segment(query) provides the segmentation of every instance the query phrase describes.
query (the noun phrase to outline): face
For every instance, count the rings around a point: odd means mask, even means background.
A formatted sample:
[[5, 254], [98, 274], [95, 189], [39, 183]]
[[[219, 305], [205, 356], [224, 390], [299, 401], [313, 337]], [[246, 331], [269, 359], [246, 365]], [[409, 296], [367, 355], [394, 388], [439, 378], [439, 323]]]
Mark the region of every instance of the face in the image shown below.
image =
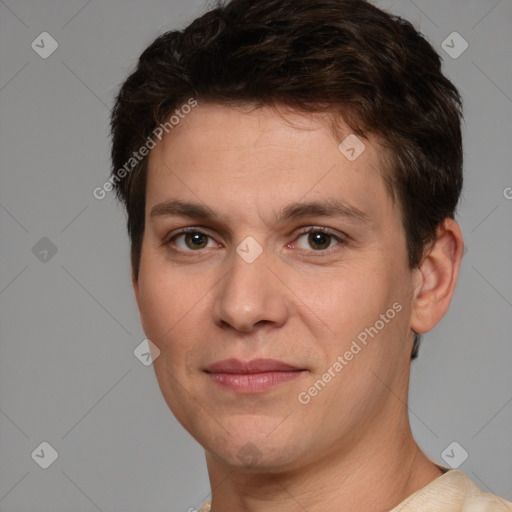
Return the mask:
[[413, 275], [408, 267], [405, 237], [398, 208], [391, 199], [383, 181], [377, 141], [364, 139], [364, 151], [354, 160], [362, 147], [338, 146], [351, 132], [345, 127], [337, 138], [323, 114], [286, 113], [270, 108], [246, 109], [201, 103], [158, 143], [149, 156], [145, 227], [139, 275], [133, 282], [145, 334], [161, 351], [153, 365], [163, 396], [177, 419], [205, 448], [209, 456], [230, 467], [264, 468], [269, 471], [295, 468], [337, 450], [348, 450], [358, 440], [367, 438], [369, 447], [380, 440], [374, 435], [380, 425], [391, 425], [399, 413], [396, 393], [407, 389], [412, 335], [410, 327]]

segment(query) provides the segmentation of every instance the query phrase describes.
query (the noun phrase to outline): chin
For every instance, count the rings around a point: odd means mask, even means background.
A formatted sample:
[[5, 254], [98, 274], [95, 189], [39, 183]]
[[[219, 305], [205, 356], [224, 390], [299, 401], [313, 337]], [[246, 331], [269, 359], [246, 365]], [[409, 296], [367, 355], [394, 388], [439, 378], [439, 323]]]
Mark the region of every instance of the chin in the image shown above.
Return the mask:
[[272, 434], [267, 437], [258, 432], [253, 435], [246, 432], [238, 431], [232, 436], [225, 432], [218, 437], [212, 437], [210, 430], [204, 438], [200, 435], [196, 437], [205, 450], [224, 465], [234, 469], [255, 472], [277, 473], [290, 470], [297, 466], [299, 460], [304, 461], [304, 454], [298, 449], [300, 440], [293, 441], [293, 434], [284, 431], [281, 435]]

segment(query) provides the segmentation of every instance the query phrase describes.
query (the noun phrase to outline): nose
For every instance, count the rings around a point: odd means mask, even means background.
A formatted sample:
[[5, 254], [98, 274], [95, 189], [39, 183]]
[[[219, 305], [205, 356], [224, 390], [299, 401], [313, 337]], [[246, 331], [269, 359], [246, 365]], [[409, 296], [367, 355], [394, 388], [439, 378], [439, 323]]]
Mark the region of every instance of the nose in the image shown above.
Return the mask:
[[277, 269], [271, 269], [271, 263], [264, 252], [254, 261], [250, 263], [244, 260], [239, 254], [234, 252], [230, 258], [228, 272], [216, 288], [217, 295], [214, 300], [213, 308], [214, 322], [222, 328], [230, 327], [240, 332], [249, 333], [264, 325], [270, 325], [277, 327], [284, 325], [289, 314], [289, 306], [286, 287], [279, 278]]

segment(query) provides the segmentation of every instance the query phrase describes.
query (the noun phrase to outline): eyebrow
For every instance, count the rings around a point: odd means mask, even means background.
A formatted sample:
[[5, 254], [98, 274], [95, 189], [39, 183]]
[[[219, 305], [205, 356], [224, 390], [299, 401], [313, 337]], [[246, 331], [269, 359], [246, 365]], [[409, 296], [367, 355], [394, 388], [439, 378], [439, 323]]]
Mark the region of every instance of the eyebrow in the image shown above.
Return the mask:
[[[330, 199], [323, 201], [315, 201], [291, 203], [280, 210], [278, 214], [273, 218], [276, 223], [286, 220], [297, 219], [313, 216], [322, 217], [339, 217], [354, 221], [361, 224], [367, 224], [371, 223], [371, 218], [367, 213], [353, 206], [340, 201]], [[214, 210], [205, 205], [199, 203], [177, 200], [169, 200], [158, 204], [153, 207], [149, 214], [150, 219], [154, 219], [159, 217], [180, 216], [195, 219], [210, 219], [219, 217]]]

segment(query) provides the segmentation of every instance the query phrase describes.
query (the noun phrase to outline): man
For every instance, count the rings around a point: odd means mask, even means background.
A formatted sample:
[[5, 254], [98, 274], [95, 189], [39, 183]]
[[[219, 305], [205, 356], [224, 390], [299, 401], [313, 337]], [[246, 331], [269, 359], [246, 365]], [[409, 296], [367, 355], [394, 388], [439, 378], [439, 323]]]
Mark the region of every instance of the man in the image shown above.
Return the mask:
[[113, 186], [127, 208], [134, 290], [144, 331], [154, 346], [154, 367], [163, 396], [179, 422], [205, 449], [213, 499], [200, 510], [216, 512], [253, 511], [444, 511], [511, 510], [512, 503], [479, 490], [465, 474], [438, 466], [422, 452], [412, 437], [406, 410], [411, 359], [417, 357], [421, 334], [431, 330], [446, 313], [455, 289], [463, 251], [463, 237], [453, 217], [462, 186], [461, 103], [457, 89], [441, 74], [439, 56], [408, 22], [388, 15], [363, 0], [234, 0], [207, 13], [183, 30], [165, 33], [144, 51], [134, 72], [122, 86], [112, 116]]

